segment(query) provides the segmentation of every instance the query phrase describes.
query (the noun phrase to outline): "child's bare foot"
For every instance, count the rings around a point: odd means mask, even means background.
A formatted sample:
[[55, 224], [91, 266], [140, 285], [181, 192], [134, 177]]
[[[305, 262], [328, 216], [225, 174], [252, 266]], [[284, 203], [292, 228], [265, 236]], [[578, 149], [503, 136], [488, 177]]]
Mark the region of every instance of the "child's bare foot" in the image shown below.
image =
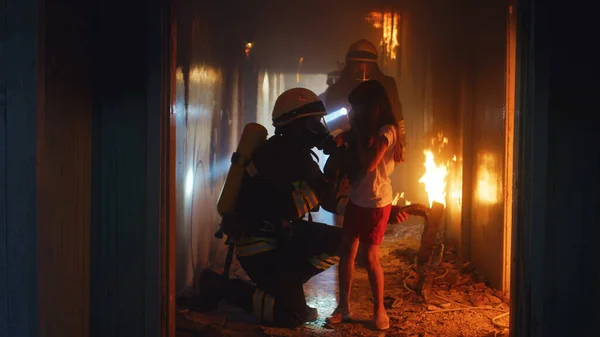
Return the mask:
[[341, 307], [338, 306], [334, 311], [331, 316], [326, 318], [326, 322], [330, 324], [338, 324], [342, 322], [350, 321], [352, 319], [352, 315], [349, 308], [345, 308]]
[[388, 316], [384, 311], [383, 313], [378, 315], [374, 316], [373, 323], [374, 327], [378, 330], [386, 330], [390, 328], [390, 324], [389, 323], [390, 321]]

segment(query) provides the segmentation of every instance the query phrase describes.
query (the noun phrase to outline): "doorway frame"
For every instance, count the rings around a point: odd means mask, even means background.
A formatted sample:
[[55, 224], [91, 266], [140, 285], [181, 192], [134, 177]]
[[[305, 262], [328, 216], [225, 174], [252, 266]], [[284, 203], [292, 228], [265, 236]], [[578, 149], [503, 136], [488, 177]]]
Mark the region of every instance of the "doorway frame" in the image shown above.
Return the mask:
[[516, 47], [517, 29], [515, 1], [509, 1], [506, 12], [507, 18], [506, 25], [506, 61], [505, 128], [505, 151], [504, 194], [504, 220], [502, 280], [502, 291], [510, 297], [511, 281], [512, 249], [512, 231], [515, 187], [514, 178], [514, 169], [517, 164], [514, 158], [518, 158], [515, 154], [516, 150], [515, 145], [515, 122], [516, 68]]
[[160, 20], [161, 52], [160, 83], [160, 110], [160, 200], [159, 233], [160, 241], [159, 250], [160, 294], [160, 337], [176, 337], [176, 307], [175, 303], [176, 275], [176, 128], [174, 110], [177, 57], [177, 24], [176, 15], [173, 9], [177, 0], [164, 0], [164, 5]]

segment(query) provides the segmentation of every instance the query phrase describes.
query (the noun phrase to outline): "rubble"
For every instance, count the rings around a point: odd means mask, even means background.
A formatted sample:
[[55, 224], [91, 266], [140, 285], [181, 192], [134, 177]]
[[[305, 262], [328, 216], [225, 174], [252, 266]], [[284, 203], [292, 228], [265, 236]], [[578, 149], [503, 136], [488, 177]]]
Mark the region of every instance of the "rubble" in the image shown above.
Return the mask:
[[[351, 298], [354, 322], [337, 325], [327, 325], [324, 320], [336, 307], [337, 270], [333, 268], [315, 277], [305, 285], [308, 304], [318, 308], [320, 319], [295, 330], [261, 327], [247, 318], [245, 323], [238, 323], [244, 314], [232, 309], [222, 308], [226, 312], [227, 318], [225, 322], [213, 317], [213, 323], [207, 318], [195, 318], [203, 323], [192, 323], [205, 326], [201, 328], [210, 336], [242, 336], [273, 336], [424, 336], [471, 337], [506, 336], [508, 324], [508, 300], [501, 291], [490, 288], [478, 273], [473, 263], [458, 260], [451, 247], [445, 246], [442, 257], [437, 265], [429, 265], [425, 271], [426, 278], [424, 283], [422, 297], [410, 288], [419, 281], [414, 262], [420, 238], [418, 234], [422, 227], [417, 225], [407, 228], [401, 228], [397, 225], [391, 228], [387, 233], [381, 248], [381, 261], [385, 276], [385, 303], [391, 322], [391, 329], [385, 332], [373, 331], [370, 327], [370, 319], [372, 312], [372, 299], [366, 270], [357, 264]], [[212, 329], [209, 334], [208, 326]]]

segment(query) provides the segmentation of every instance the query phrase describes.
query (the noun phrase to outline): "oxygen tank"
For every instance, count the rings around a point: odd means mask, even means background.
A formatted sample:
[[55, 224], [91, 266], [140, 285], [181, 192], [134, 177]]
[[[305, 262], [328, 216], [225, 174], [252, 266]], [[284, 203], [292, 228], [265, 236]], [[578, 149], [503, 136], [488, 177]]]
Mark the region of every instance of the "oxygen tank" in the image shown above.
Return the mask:
[[240, 189], [246, 169], [255, 150], [265, 142], [267, 138], [268, 132], [265, 127], [257, 123], [248, 123], [244, 128], [236, 151], [232, 155], [230, 168], [217, 202], [217, 211], [223, 217], [231, 214], [235, 211]]

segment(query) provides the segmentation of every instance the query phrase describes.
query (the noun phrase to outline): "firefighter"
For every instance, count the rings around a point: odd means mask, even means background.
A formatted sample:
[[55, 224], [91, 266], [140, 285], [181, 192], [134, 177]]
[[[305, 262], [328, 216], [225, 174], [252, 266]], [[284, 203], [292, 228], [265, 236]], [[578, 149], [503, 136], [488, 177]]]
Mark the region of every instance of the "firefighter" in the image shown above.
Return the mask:
[[[346, 63], [337, 81], [328, 87], [324, 94], [326, 107], [329, 112], [337, 111], [343, 108], [349, 109], [348, 97], [351, 91], [361, 83], [368, 80], [375, 80], [381, 83], [384, 87], [390, 99], [393, 111], [396, 118], [399, 122], [400, 134], [400, 142], [405, 149], [406, 145], [406, 141], [404, 121], [396, 83], [393, 77], [387, 76], [381, 72], [378, 66], [378, 52], [376, 47], [366, 39], [362, 39], [357, 41], [350, 46], [346, 55]], [[339, 130], [347, 130], [349, 126], [347, 119], [339, 118], [334, 122], [330, 122], [330, 131]]]
[[209, 270], [204, 270], [200, 277], [200, 298], [205, 302], [215, 304], [224, 296], [233, 304], [257, 315], [262, 324], [292, 328], [317, 318], [317, 310], [306, 305], [303, 284], [313, 276], [327, 269], [338, 262], [337, 249], [342, 237], [341, 229], [312, 221], [310, 212], [318, 210], [320, 206], [333, 213], [343, 213], [347, 197], [337, 197], [335, 185], [322, 173], [311, 149], [316, 147], [329, 153], [337, 146], [324, 123], [325, 107], [316, 94], [305, 88], [293, 88], [282, 93], [276, 101], [272, 115], [275, 134], [255, 150], [248, 165], [240, 189], [236, 209], [236, 225], [244, 229], [237, 240], [235, 252], [239, 263], [255, 285], [240, 280], [224, 278]]

